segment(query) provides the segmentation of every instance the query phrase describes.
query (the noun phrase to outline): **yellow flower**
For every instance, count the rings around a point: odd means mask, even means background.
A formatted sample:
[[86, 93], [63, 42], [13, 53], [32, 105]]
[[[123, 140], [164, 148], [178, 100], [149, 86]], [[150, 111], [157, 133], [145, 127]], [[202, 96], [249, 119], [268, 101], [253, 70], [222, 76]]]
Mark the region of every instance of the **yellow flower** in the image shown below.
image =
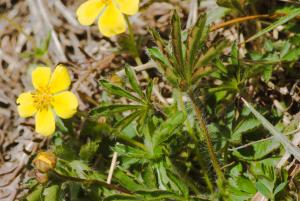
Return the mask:
[[126, 22], [124, 18], [123, 14], [129, 15], [133, 15], [138, 12], [138, 8], [139, 0], [88, 0], [80, 6], [77, 10], [77, 15], [79, 22], [83, 25], [91, 25], [95, 21], [98, 16], [100, 16], [98, 20], [98, 26], [100, 31], [103, 35], [108, 37], [125, 32], [126, 28]]
[[35, 116], [36, 125], [35, 129], [37, 133], [46, 136], [53, 134], [55, 130], [55, 113], [60, 117], [64, 119], [70, 118], [76, 113], [78, 105], [78, 101], [76, 96], [70, 91], [66, 91], [69, 87], [71, 83], [71, 79], [66, 68], [62, 65], [58, 65], [51, 76], [51, 69], [48, 67], [37, 67], [32, 73], [32, 82], [35, 89], [34, 91], [20, 94], [17, 100], [19, 116], [26, 117]]

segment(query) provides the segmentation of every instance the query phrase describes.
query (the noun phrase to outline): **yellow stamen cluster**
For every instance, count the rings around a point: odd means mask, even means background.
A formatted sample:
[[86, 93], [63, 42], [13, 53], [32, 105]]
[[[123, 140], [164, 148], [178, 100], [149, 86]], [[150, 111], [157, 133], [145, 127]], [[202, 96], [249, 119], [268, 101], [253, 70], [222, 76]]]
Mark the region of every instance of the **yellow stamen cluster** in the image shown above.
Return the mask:
[[36, 110], [41, 111], [47, 109], [51, 106], [53, 99], [53, 97], [50, 91], [50, 88], [48, 87], [42, 87], [44, 88], [40, 88], [33, 92], [32, 93], [33, 100], [34, 106], [38, 109]]

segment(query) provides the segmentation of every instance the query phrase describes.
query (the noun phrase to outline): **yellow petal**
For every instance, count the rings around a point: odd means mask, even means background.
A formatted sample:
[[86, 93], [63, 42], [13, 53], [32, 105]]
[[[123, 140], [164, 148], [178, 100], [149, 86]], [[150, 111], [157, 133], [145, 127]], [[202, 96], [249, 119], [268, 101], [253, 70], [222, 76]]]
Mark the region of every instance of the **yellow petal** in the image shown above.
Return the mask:
[[71, 92], [70, 91], [67, 91], [63, 92], [53, 96], [53, 106], [57, 115], [62, 118], [65, 119], [71, 118], [76, 112], [77, 111], [78, 103], [77, 97]]
[[17, 108], [18, 108], [18, 112], [21, 117], [28, 117], [33, 116], [36, 112], [37, 111], [35, 107], [34, 108], [34, 104], [32, 96], [30, 92], [25, 92], [27, 93], [21, 93], [16, 102], [19, 104]]
[[37, 67], [37, 68], [33, 70], [32, 75], [32, 81], [33, 85], [35, 88], [36, 89], [47, 87], [50, 79], [51, 73], [51, 69], [48, 67]]
[[100, 30], [101, 33], [105, 36], [109, 37], [122, 33], [126, 31], [126, 23], [123, 15], [119, 9], [115, 6], [116, 5], [112, 3], [110, 4], [109, 4], [104, 12], [100, 17], [98, 22], [98, 26]]
[[133, 15], [137, 13], [138, 12], [139, 4], [139, 0], [117, 0], [117, 2], [119, 6], [122, 13], [129, 15]]
[[67, 68], [60, 64], [55, 69], [51, 77], [51, 79], [49, 85], [51, 93], [55, 93], [66, 90], [68, 89], [71, 83], [71, 79], [68, 72]]
[[104, 7], [104, 3], [103, 3], [99, 0], [88, 0], [88, 1], [82, 4], [81, 5], [77, 10], [76, 12], [78, 19], [79, 23], [83, 25], [90, 25], [94, 22], [101, 11]]
[[55, 118], [52, 110], [49, 108], [50, 109], [38, 111], [35, 118], [36, 120], [36, 129], [35, 127], [36, 132], [44, 136], [48, 136], [54, 133], [55, 129]]

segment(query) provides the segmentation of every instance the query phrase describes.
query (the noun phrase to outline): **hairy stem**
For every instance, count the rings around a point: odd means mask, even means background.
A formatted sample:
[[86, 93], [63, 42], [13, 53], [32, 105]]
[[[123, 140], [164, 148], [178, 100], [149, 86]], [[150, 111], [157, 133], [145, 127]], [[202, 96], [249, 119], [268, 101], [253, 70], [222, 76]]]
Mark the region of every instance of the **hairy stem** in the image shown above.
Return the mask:
[[191, 89], [188, 93], [189, 96], [191, 100], [196, 113], [197, 118], [199, 122], [200, 127], [203, 132], [204, 136], [207, 146], [209, 155], [212, 162], [212, 165], [218, 177], [218, 179], [221, 187], [223, 185], [224, 177], [224, 176], [217, 160], [215, 152], [213, 148], [213, 147], [210, 135], [207, 128], [206, 123], [203, 117], [202, 111], [201, 110], [197, 104], [197, 99], [192, 90]]
[[[193, 140], [194, 140], [196, 148], [196, 156], [198, 160], [199, 164], [202, 169], [202, 174], [203, 172], [204, 179], [207, 185], [212, 194], [214, 192], [212, 182], [211, 183], [207, 169], [207, 168], [203, 159], [200, 152], [199, 153], [200, 148], [197, 137], [196, 137], [192, 127], [191, 126], [189, 121], [187, 118], [186, 122], [186, 126], [188, 131], [188, 133]], [[178, 99], [180, 110], [186, 115], [188, 114], [184, 105], [183, 99], [183, 95], [181, 91], [179, 89], [178, 91]]]

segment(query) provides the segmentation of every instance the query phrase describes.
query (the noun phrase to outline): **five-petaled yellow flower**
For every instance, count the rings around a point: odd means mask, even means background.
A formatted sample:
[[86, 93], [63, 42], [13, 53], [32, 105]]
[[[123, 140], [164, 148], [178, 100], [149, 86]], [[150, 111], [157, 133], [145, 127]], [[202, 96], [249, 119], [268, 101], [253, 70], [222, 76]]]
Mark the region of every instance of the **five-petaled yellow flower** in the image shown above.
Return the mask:
[[79, 22], [83, 25], [91, 25], [96, 19], [99, 15], [98, 25], [100, 32], [105, 36], [110, 37], [114, 35], [122, 33], [126, 31], [126, 22], [124, 18], [123, 14], [129, 15], [133, 15], [138, 12], [138, 8], [139, 0], [88, 0], [80, 6], [77, 10], [77, 15]]
[[60, 117], [64, 119], [70, 118], [76, 113], [78, 105], [78, 101], [76, 96], [71, 92], [67, 91], [71, 83], [71, 79], [67, 70], [63, 65], [58, 65], [51, 76], [51, 69], [48, 67], [37, 67], [32, 73], [32, 82], [35, 89], [34, 91], [23, 93], [19, 96], [17, 100], [19, 116], [26, 117], [35, 116], [36, 125], [35, 128], [36, 132], [44, 136], [48, 136], [54, 133], [55, 129], [55, 113]]

